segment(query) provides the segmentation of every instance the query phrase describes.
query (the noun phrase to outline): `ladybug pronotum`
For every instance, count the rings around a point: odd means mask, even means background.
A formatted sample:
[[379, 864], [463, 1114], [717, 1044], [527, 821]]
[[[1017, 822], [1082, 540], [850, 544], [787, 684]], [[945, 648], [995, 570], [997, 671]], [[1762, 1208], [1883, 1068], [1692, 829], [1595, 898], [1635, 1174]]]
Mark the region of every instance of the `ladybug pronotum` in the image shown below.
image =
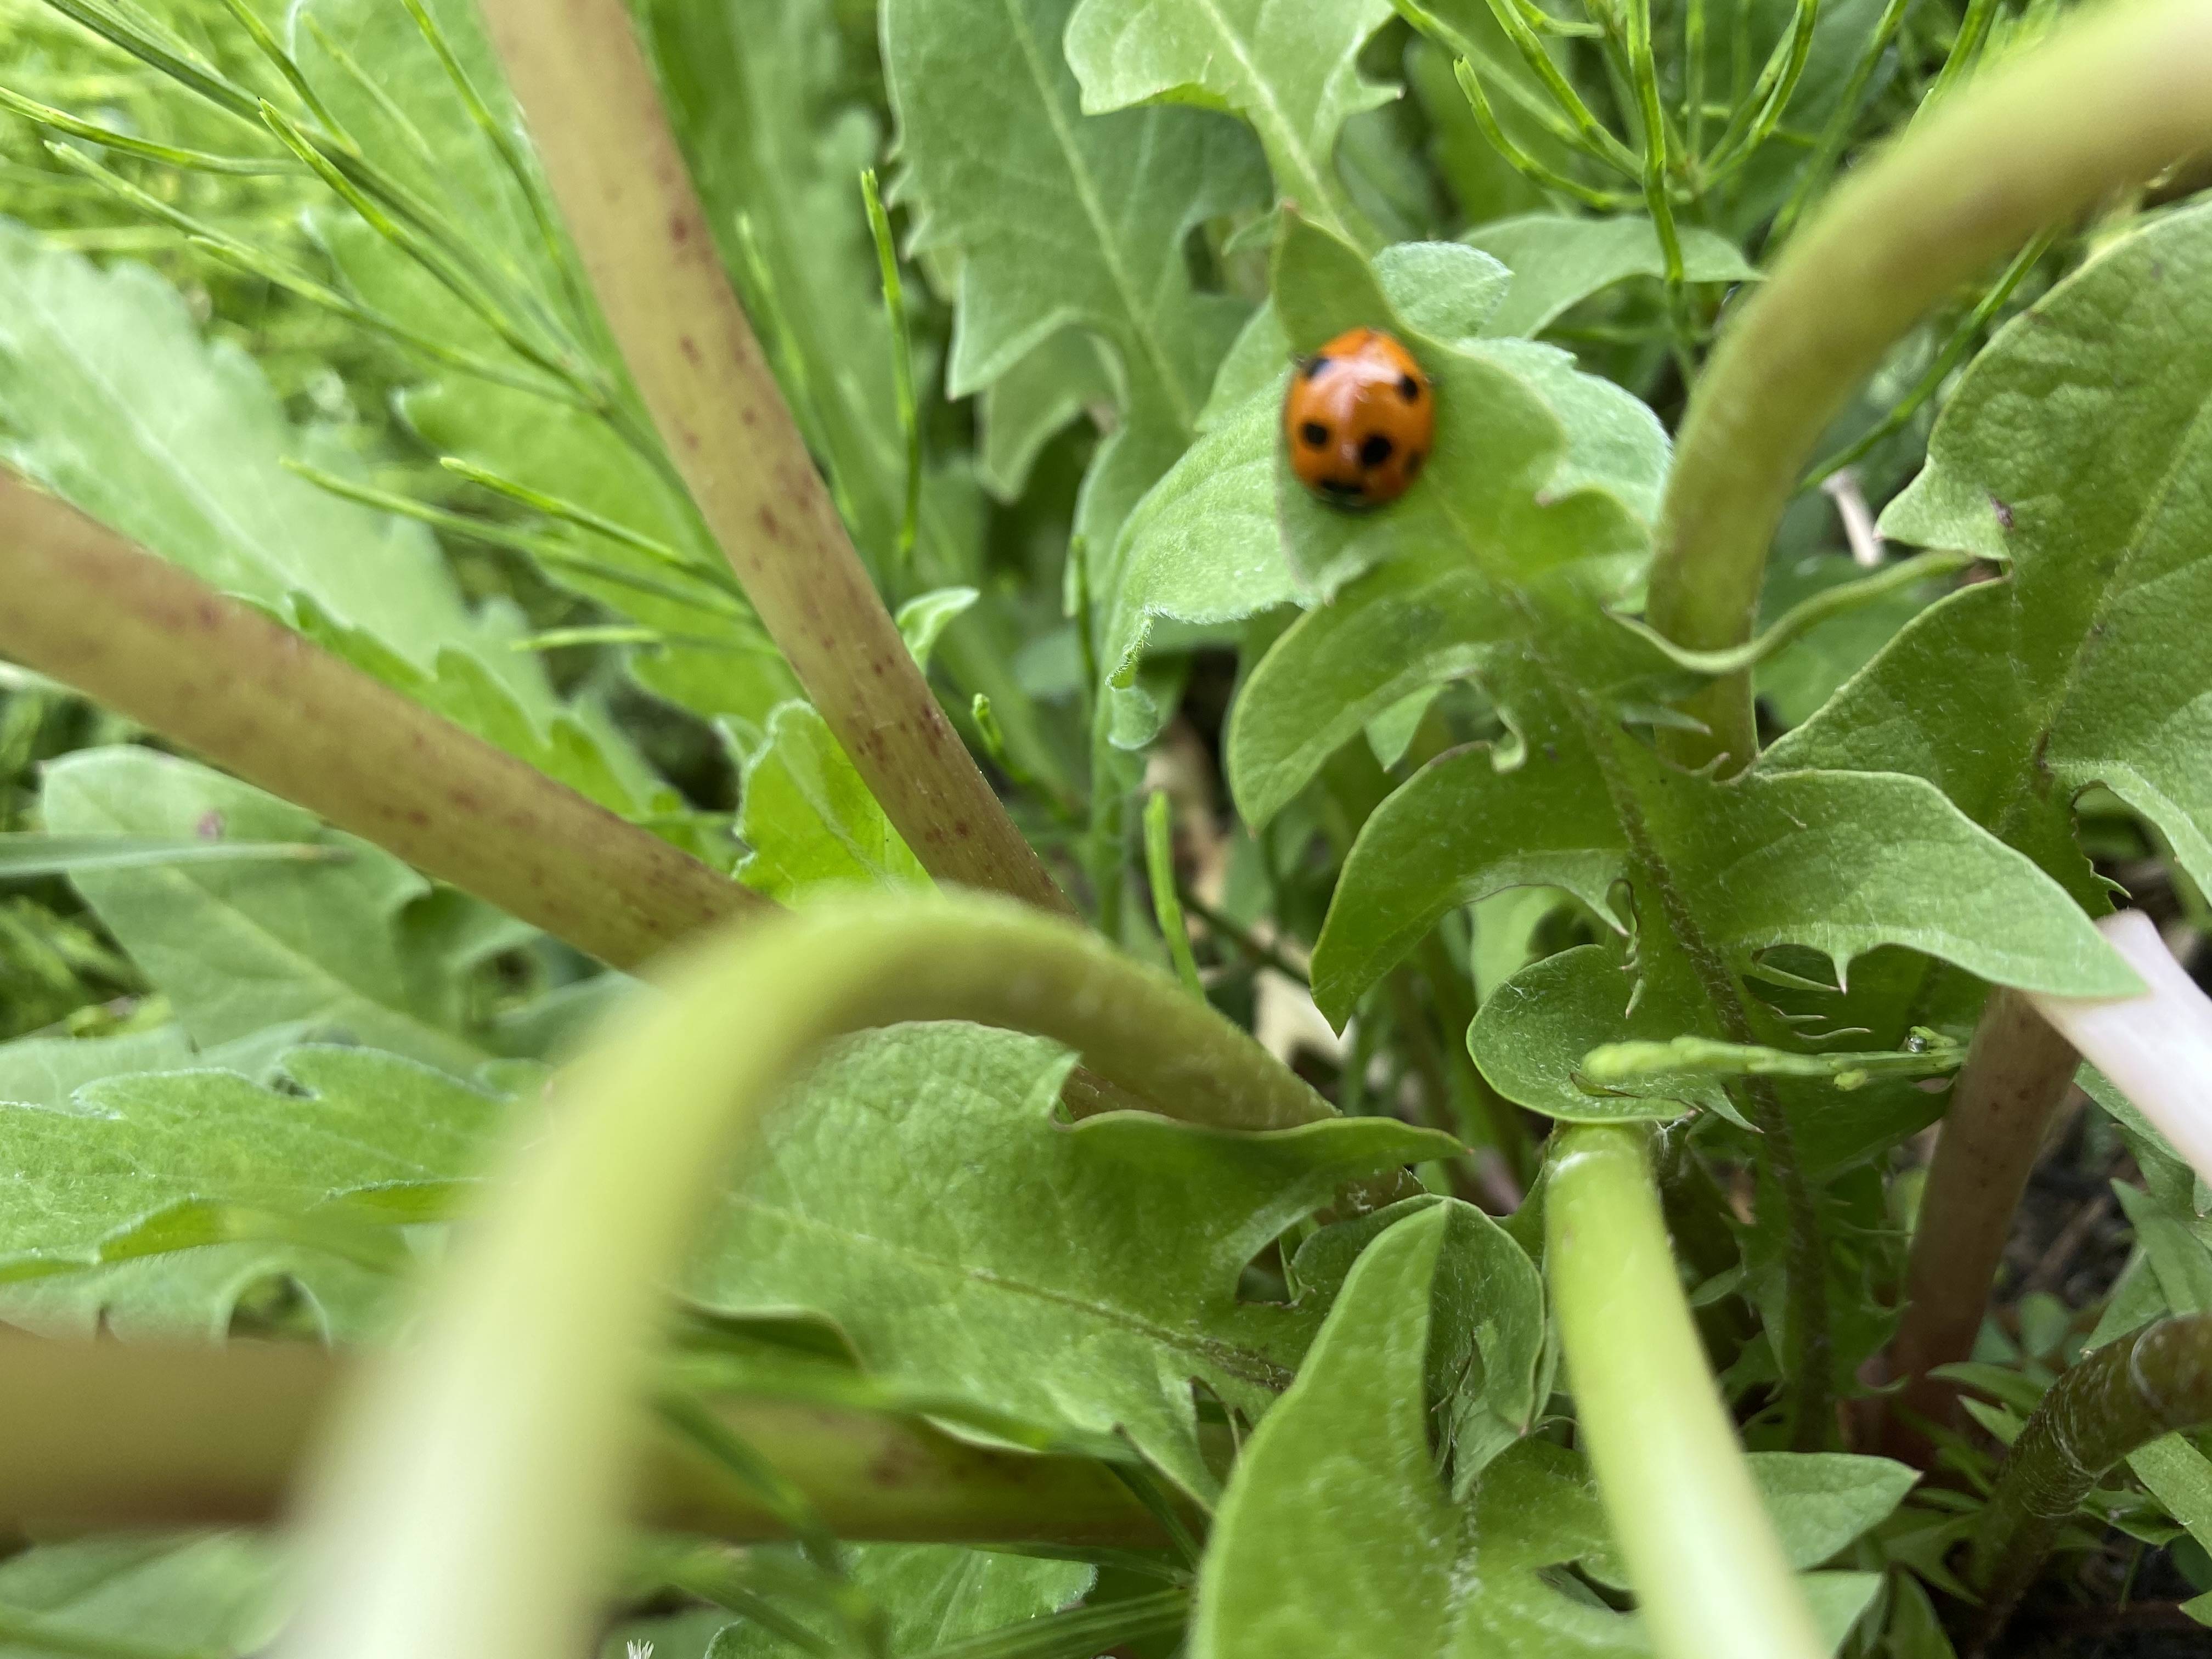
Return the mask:
[[1362, 326], [1335, 337], [1298, 366], [1284, 402], [1284, 426], [1292, 469], [1304, 483], [1330, 504], [1351, 511], [1378, 507], [1398, 499], [1417, 478], [1431, 447], [1434, 426], [1433, 393], [1429, 380], [1409, 352], [1392, 335]]

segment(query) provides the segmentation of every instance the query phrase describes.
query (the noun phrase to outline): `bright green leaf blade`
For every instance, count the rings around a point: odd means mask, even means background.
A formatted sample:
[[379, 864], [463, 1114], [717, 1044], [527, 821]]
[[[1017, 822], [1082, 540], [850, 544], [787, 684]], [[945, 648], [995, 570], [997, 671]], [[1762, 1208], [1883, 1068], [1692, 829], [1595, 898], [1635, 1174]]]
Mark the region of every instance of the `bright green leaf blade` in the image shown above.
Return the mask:
[[1237, 1304], [1233, 1294], [1241, 1268], [1262, 1245], [1352, 1175], [1438, 1154], [1444, 1139], [1379, 1120], [1334, 1120], [1276, 1135], [1205, 1131], [1147, 1115], [1116, 1114], [1066, 1128], [1052, 1120], [1066, 1054], [1039, 1039], [949, 1025], [900, 1027], [842, 1046], [817, 1071], [799, 1101], [771, 1120], [762, 1159], [731, 1196], [690, 1289], [705, 1304], [738, 1313], [810, 1308], [838, 1323], [870, 1370], [1081, 1437], [1125, 1432], [1147, 1457], [1193, 1492], [1214, 1486], [1198, 1452], [1189, 1382], [1196, 1376], [1236, 1407], [1256, 1415], [1285, 1382], [1316, 1322], [1307, 1311]]
[[49, 767], [40, 802], [46, 823], [57, 834], [324, 842], [353, 849], [345, 862], [313, 865], [210, 864], [77, 872], [76, 884], [148, 976], [167, 994], [185, 1030], [203, 1047], [228, 1042], [279, 1024], [298, 1023], [465, 1074], [486, 1057], [466, 1033], [465, 964], [448, 957], [436, 938], [409, 925], [409, 913], [431, 890], [407, 866], [363, 843], [330, 839], [311, 814], [225, 775], [141, 748], [118, 747], [78, 752]]
[[77, 870], [123, 869], [191, 864], [234, 862], [308, 863], [342, 861], [348, 854], [343, 848], [302, 842], [212, 842], [136, 836], [64, 836], [33, 832], [0, 833], [0, 878], [14, 878], [66, 873]]
[[1394, 89], [1370, 82], [1359, 72], [1358, 58], [1368, 38], [1393, 15], [1388, 0], [1215, 0], [1193, 5], [1160, 0], [1082, 0], [1066, 27], [1066, 55], [1082, 86], [1085, 111], [1097, 114], [1150, 101], [1192, 102], [1233, 111], [1254, 126], [1269, 162], [1278, 196], [1297, 203], [1306, 213], [1349, 235], [1372, 237], [1336, 169], [1335, 155], [1344, 125], [1351, 116], [1389, 100]]
[[[0, 1152], [19, 1200], [0, 1231], [0, 1313], [11, 1322], [52, 1334], [222, 1338], [241, 1304], [283, 1285], [303, 1299], [310, 1324], [333, 1340], [356, 1340], [387, 1330], [404, 1289], [368, 1230], [376, 1222], [442, 1212], [507, 1113], [500, 1097], [394, 1056], [360, 1049], [290, 1048], [276, 1065], [289, 1087], [280, 1091], [222, 1067], [228, 1063], [262, 1065], [247, 1047], [197, 1054], [174, 1027], [135, 1037], [81, 1041], [31, 1039], [1, 1047]], [[352, 1197], [368, 1206], [349, 1220], [310, 1218], [314, 1206]]]
[[466, 645], [474, 631], [430, 538], [418, 528], [337, 500], [285, 471], [280, 461], [311, 447], [290, 424], [257, 366], [234, 350], [204, 344], [180, 295], [145, 268], [125, 264], [104, 273], [9, 225], [0, 228], [0, 457], [95, 516], [220, 588], [282, 611], [292, 592], [306, 592], [330, 614], [368, 630], [415, 665], [425, 667], [441, 644]]
[[1884, 530], [1899, 538], [2008, 556], [2010, 580], [1978, 585], [1926, 611], [1809, 724], [1777, 745], [1765, 764], [1911, 770], [1936, 781], [1969, 816], [2033, 856], [2091, 907], [2106, 901], [2071, 837], [2070, 800], [2100, 781], [2158, 824], [2197, 881], [2212, 878], [2212, 664], [2201, 645], [2212, 620], [2212, 569], [2201, 479], [2212, 450], [2212, 210], [2197, 207], [2154, 222], [2103, 253], [2009, 325], [1970, 368], [1935, 429], [1929, 468], [1884, 517]]
[[[1765, 947], [1793, 943], [1823, 951], [1843, 974], [1856, 957], [1884, 945], [1903, 945], [1956, 964], [1989, 981], [2084, 996], [2130, 994], [2133, 977], [2061, 889], [2031, 862], [1972, 824], [1926, 781], [1899, 775], [1758, 772], [1728, 784], [1680, 773], [1637, 746], [1619, 745], [1614, 775], [1627, 775], [1646, 833], [1666, 849], [1666, 866], [1705, 938], [1740, 972]], [[1480, 750], [1444, 757], [1392, 797], [1370, 819], [1348, 863], [1313, 963], [1317, 1001], [1339, 1018], [1448, 910], [1513, 884], [1562, 885], [1598, 906], [1612, 878], [1627, 874], [1626, 840], [1609, 787], [1585, 773], [1532, 759], [1518, 771], [1500, 775]], [[1661, 924], [1638, 901], [1645, 927]]]
[[[903, 1659], [1041, 1617], [1078, 1599], [1093, 1583], [1095, 1571], [1087, 1565], [940, 1546], [864, 1545], [845, 1552], [848, 1578], [883, 1612], [890, 1651]], [[804, 1650], [748, 1620], [723, 1630], [708, 1650], [708, 1659], [788, 1659]], [[793, 1614], [829, 1638], [833, 1630], [820, 1613], [793, 1608]]]
[[817, 712], [808, 703], [794, 702], [780, 706], [771, 716], [766, 737], [744, 761], [738, 834], [752, 848], [738, 868], [739, 879], [771, 897], [789, 902], [826, 888], [859, 884], [898, 888], [928, 885], [929, 877], [884, 814]]
[[269, 1541], [235, 1531], [93, 1538], [43, 1544], [15, 1554], [0, 1566], [0, 1650], [12, 1656], [143, 1656], [144, 1659], [239, 1659], [262, 1650], [279, 1633], [286, 1611], [277, 1553]]
[[1568, 1596], [1537, 1576], [1537, 1569], [1573, 1559], [1602, 1543], [1604, 1521], [1587, 1481], [1554, 1468], [1571, 1455], [1528, 1441], [1491, 1464], [1468, 1511], [1455, 1506], [1437, 1476], [1429, 1440], [1426, 1386], [1432, 1284], [1448, 1224], [1439, 1206], [1397, 1223], [1361, 1255], [1291, 1389], [1255, 1431], [1223, 1504], [1202, 1571], [1191, 1647], [1195, 1659], [1249, 1659], [1293, 1653], [1321, 1659], [1369, 1659], [1369, 1656], [1587, 1656], [1647, 1652], [1634, 1618]]
[[[1644, 217], [1589, 218], [1547, 214], [1534, 214], [1492, 222], [1468, 233], [1461, 240], [1497, 258], [1513, 273], [1512, 285], [1484, 330], [1492, 336], [1535, 336], [1573, 305], [1632, 276], [1656, 278], [1664, 276], [1665, 260], [1654, 223]], [[1692, 283], [1729, 283], [1755, 279], [1758, 273], [1728, 239], [1699, 227], [1680, 229], [1685, 280]]]

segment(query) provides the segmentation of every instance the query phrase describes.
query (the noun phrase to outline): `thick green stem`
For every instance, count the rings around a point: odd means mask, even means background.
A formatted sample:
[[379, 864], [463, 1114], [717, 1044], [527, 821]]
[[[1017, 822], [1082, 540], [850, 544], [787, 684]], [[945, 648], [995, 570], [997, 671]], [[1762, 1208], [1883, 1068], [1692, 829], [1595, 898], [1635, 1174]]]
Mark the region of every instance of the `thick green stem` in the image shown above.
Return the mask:
[[[1852, 173], [1785, 252], [1769, 280], [1746, 301], [1706, 366], [1680, 431], [1650, 586], [1650, 622], [1674, 642], [1698, 651], [1731, 647], [1751, 637], [1771, 536], [1821, 433], [1891, 344], [1934, 303], [2058, 221], [2212, 141], [2212, 11], [2197, 0], [2153, 0], [2101, 8], [2058, 31], [2039, 49], [1947, 100], [1884, 156]], [[1748, 672], [1720, 678], [1688, 703], [1708, 732], [1669, 734], [1669, 749], [1692, 765], [1727, 754], [1731, 769], [1747, 764], [1756, 750]]]
[[2169, 1432], [2212, 1422], [2212, 1315], [2192, 1315], [2164, 1320], [2100, 1348], [2064, 1374], [2044, 1397], [2005, 1461], [1990, 1498], [1972, 1555], [1969, 1579], [1985, 1598], [1981, 1643], [1994, 1638], [2048, 1555], [2062, 1528], [2100, 1478], [2123, 1458]]
[[890, 819], [932, 874], [949, 883], [1001, 891], [1048, 911], [1073, 914], [1067, 901], [1004, 809], [929, 690], [855, 550], [728, 281], [623, 0], [487, 0], [484, 16], [613, 336], [673, 460], [770, 635]]
[[684, 936], [736, 915], [765, 913], [766, 902], [643, 829], [630, 824], [307, 641], [252, 608], [228, 599], [3, 470], [0, 473], [0, 653], [72, 686], [352, 833], [617, 967], [635, 967]]
[[1547, 1267], [1578, 1418], [1610, 1521], [1660, 1659], [1826, 1659], [1827, 1654], [1768, 1518], [1705, 1356], [1674, 1267], [1649, 1159], [1650, 1131], [1624, 1125], [1565, 1127], [1553, 1155], [1546, 1200]]
[[[0, 1419], [15, 1428], [0, 1439], [0, 1522], [37, 1526], [129, 1527], [268, 1523], [281, 1519], [333, 1397], [359, 1364], [306, 1344], [158, 1345], [62, 1342], [19, 1337], [0, 1340]], [[1108, 1469], [1086, 1459], [986, 1451], [885, 1413], [787, 1401], [714, 1396], [704, 1402], [719, 1424], [750, 1444], [841, 1535], [873, 1540], [1158, 1546], [1166, 1541], [1158, 1524]], [[787, 1529], [757, 1497], [672, 1438], [656, 1437], [645, 1450], [638, 1511], [649, 1524], [742, 1542], [787, 1536]]]
[[554, 1111], [537, 1121], [429, 1304], [420, 1337], [365, 1393], [314, 1498], [314, 1571], [291, 1651], [301, 1659], [359, 1659], [422, 1651], [514, 1659], [580, 1650], [633, 1470], [629, 1425], [662, 1317], [659, 1293], [783, 1088], [836, 1036], [894, 1021], [957, 1018], [1011, 1026], [1059, 1038], [1106, 1078], [1152, 1100], [1183, 1103], [1224, 1128], [1285, 1128], [1334, 1115], [1302, 1081], [1222, 1017], [1074, 926], [1001, 901], [971, 897], [830, 905], [725, 936], [663, 977], [669, 994], [562, 1078]]
[[[1890, 1376], [1906, 1383], [1893, 1404], [1929, 1424], [1950, 1427], [1956, 1412], [1957, 1386], [1928, 1375], [1932, 1370], [1969, 1358], [2026, 1184], [2080, 1062], [2075, 1049], [2018, 993], [1999, 988], [1990, 998], [1952, 1094], [1923, 1194], [1908, 1261], [1905, 1316], [1891, 1347]], [[1925, 1465], [1932, 1448], [1916, 1425], [1893, 1420], [1884, 1430], [1887, 1454]]]

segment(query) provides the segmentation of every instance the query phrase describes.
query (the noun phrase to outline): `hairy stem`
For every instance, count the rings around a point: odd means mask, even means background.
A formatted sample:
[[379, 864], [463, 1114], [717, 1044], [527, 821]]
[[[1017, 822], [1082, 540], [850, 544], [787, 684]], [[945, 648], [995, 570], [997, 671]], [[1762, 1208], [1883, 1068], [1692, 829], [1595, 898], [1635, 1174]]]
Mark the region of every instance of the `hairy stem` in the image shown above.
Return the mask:
[[618, 967], [635, 967], [684, 936], [737, 915], [765, 913], [766, 902], [643, 829], [632, 825], [308, 642], [250, 606], [230, 599], [4, 471], [0, 473], [0, 653], [63, 682], [421, 868]]
[[674, 462], [768, 630], [890, 819], [933, 875], [950, 883], [1004, 892], [1047, 910], [1073, 914], [1066, 898], [1007, 814], [931, 693], [854, 549], [729, 283], [623, 0], [487, 0], [485, 19], [612, 333]]
[[500, 1659], [579, 1650], [632, 1471], [626, 1427], [662, 1317], [657, 1295], [782, 1089], [836, 1036], [890, 1021], [960, 1018], [1058, 1037], [1111, 1081], [1152, 1099], [1189, 1103], [1221, 1127], [1258, 1129], [1312, 1124], [1334, 1115], [1301, 1080], [1221, 1016], [1074, 926], [999, 900], [969, 897], [828, 905], [723, 938], [665, 978], [669, 995], [640, 1012], [624, 1034], [564, 1073], [555, 1111], [538, 1120], [428, 1306], [420, 1338], [365, 1394], [315, 1496], [310, 1593], [289, 1651], [302, 1659], [450, 1651]]
[[[2154, 0], [2101, 8], [2060, 29], [2039, 49], [1945, 101], [1889, 152], [1853, 173], [1785, 251], [1769, 280], [1746, 301], [1707, 364], [1681, 428], [1650, 579], [1649, 621], [1671, 641], [1696, 650], [1723, 649], [1750, 638], [1772, 533], [1822, 431], [1888, 348], [1929, 306], [2053, 223], [2212, 141], [2212, 13], [2197, 0]], [[1756, 750], [1748, 672], [1718, 678], [1686, 705], [1709, 731], [1667, 734], [1675, 757], [1696, 765], [1726, 753], [1731, 769], [1748, 763]]]
[[[2080, 1060], [2070, 1044], [2018, 993], [1999, 988], [1986, 1005], [1948, 1108], [1923, 1196], [1907, 1267], [1905, 1316], [1891, 1347], [1890, 1376], [1906, 1382], [1893, 1404], [1936, 1426], [1950, 1426], [1956, 1413], [1957, 1386], [1927, 1375], [1933, 1369], [1966, 1360], [1971, 1353], [2015, 1212], [2054, 1117], [2064, 1100]], [[1932, 1449], [1916, 1426], [1893, 1420], [1884, 1429], [1885, 1452], [1924, 1466]]]
[[2044, 1397], [2000, 1470], [1972, 1549], [1968, 1577], [1984, 1599], [1982, 1645], [1996, 1637], [2046, 1557], [2065, 1523], [2100, 1477], [2119, 1460], [2166, 1434], [2212, 1421], [2212, 1314], [2166, 1319], [2100, 1348], [2064, 1374]]
[[1547, 1265], [1582, 1435], [1656, 1650], [1662, 1659], [1826, 1659], [1826, 1654], [1755, 1487], [1705, 1355], [1676, 1273], [1649, 1158], [1650, 1131], [1629, 1125], [1563, 1127], [1553, 1155], [1546, 1203]]
[[[49, 1341], [20, 1336], [0, 1340], [0, 1418], [21, 1429], [0, 1439], [0, 1522], [72, 1527], [265, 1524], [281, 1518], [332, 1400], [361, 1365], [305, 1344], [153, 1345]], [[1166, 1541], [1158, 1524], [1108, 1469], [1086, 1459], [996, 1452], [969, 1446], [893, 1415], [807, 1403], [713, 1396], [704, 1402], [720, 1425], [759, 1450], [778, 1478], [794, 1485], [823, 1521], [845, 1537], [906, 1541], [1013, 1541], [1156, 1547]], [[787, 1535], [766, 1504], [672, 1438], [653, 1439], [639, 1481], [641, 1514], [650, 1524], [745, 1542]]]

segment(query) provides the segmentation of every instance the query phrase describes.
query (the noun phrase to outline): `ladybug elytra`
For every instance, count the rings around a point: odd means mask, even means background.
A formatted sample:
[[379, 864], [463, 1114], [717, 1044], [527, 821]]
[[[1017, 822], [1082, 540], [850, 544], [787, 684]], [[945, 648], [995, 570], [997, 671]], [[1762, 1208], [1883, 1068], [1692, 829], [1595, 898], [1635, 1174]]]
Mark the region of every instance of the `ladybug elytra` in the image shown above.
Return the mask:
[[1410, 353], [1391, 334], [1361, 326], [1339, 335], [1300, 364], [1285, 398], [1284, 425], [1292, 469], [1305, 485], [1332, 505], [1352, 511], [1381, 506], [1398, 499], [1417, 478], [1433, 443], [1433, 395], [1429, 380]]

